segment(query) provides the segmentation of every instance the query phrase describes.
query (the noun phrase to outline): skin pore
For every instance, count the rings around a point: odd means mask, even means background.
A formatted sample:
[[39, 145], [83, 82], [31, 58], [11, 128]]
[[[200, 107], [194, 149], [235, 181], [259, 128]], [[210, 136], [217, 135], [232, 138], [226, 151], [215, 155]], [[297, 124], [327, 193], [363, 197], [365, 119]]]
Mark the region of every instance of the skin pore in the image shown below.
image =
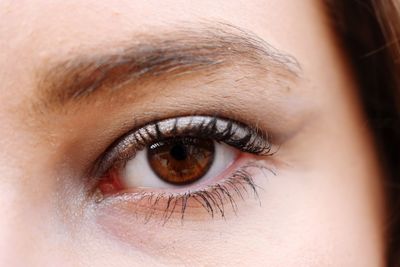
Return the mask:
[[[322, 3], [315, 0], [189, 1], [6, 1], [0, 1], [0, 135], [0, 265], [5, 266], [350, 266], [384, 266], [384, 219], [381, 174], [350, 70], [330, 28]], [[268, 133], [275, 153], [265, 156], [248, 153], [225, 172], [252, 161], [263, 167], [248, 170], [258, 189], [258, 198], [248, 189], [242, 192], [243, 199], [233, 192], [236, 211], [225, 201], [223, 216], [217, 212], [223, 204], [214, 204], [214, 218], [191, 197], [182, 220], [182, 208], [166, 210], [172, 214], [168, 221], [162, 220], [168, 200], [161, 198], [155, 207], [152, 201], [137, 203], [130, 187], [124, 197], [102, 195], [98, 188], [99, 178], [107, 174], [91, 172], [127, 134], [153, 122], [171, 118], [196, 115], [212, 116], [234, 120]], [[202, 183], [212, 184], [225, 178], [221, 174]], [[151, 192], [171, 192], [172, 188], [146, 188]], [[187, 185], [192, 191], [205, 185]], [[233, 146], [223, 151], [237, 151]], [[178, 193], [187, 192], [184, 186]]]

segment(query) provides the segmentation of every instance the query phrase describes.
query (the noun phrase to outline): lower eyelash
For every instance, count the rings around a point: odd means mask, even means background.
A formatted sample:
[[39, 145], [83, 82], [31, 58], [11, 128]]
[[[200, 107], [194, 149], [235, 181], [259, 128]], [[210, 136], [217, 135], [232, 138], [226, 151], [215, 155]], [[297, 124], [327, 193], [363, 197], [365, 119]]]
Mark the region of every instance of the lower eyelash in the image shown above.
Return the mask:
[[[135, 203], [133, 212], [138, 213], [138, 210], [144, 209], [145, 211], [141, 218], [147, 223], [152, 219], [158, 219], [164, 225], [174, 216], [179, 215], [182, 224], [187, 211], [191, 208], [189, 203], [196, 203], [202, 208], [213, 218], [220, 216], [225, 219], [226, 209], [228, 206], [237, 215], [238, 207], [236, 201], [238, 198], [244, 201], [246, 197], [252, 196], [261, 204], [259, 197], [259, 190], [263, 189], [256, 184], [251, 173], [247, 170], [250, 168], [255, 168], [268, 171], [274, 175], [277, 175], [273, 170], [263, 165], [251, 162], [235, 171], [231, 176], [217, 183], [207, 186], [203, 189], [200, 189], [192, 192], [190, 191], [183, 193], [169, 193], [147, 192], [123, 193], [118, 196], [113, 196], [113, 201], [133, 202]], [[99, 199], [98, 202], [100, 202], [104, 199]]]

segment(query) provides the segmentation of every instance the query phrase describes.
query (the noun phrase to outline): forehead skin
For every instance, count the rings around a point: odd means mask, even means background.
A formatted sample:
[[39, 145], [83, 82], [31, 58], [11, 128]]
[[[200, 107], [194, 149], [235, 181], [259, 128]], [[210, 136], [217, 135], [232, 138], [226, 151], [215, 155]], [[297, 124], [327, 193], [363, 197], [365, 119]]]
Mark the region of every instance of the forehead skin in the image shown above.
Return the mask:
[[[264, 266], [383, 266], [383, 256], [381, 198], [378, 181], [379, 173], [372, 147], [359, 106], [351, 74], [337, 45], [320, 1], [314, 0], [253, 0], [249, 1], [229, 0], [207, 0], [197, 1], [175, 0], [126, 0], [116, 1], [46, 0], [24, 1], [0, 0], [0, 145], [0, 261], [1, 266], [146, 266], [176, 263], [191, 265]], [[91, 223], [75, 225], [75, 221], [85, 221], [86, 217], [79, 213], [61, 212], [65, 205], [80, 210], [79, 200], [63, 199], [58, 187], [62, 183], [51, 172], [53, 161], [64, 147], [63, 140], [85, 140], [91, 134], [84, 131], [86, 123], [95, 126], [100, 124], [89, 104], [79, 116], [39, 113], [35, 113], [34, 101], [39, 95], [38, 82], [42, 69], [69, 58], [94, 53], [108, 53], [116, 43], [125, 43], [135, 39], [136, 34], [157, 33], [180, 26], [215, 22], [227, 23], [251, 31], [274, 47], [296, 58], [301, 67], [302, 82], [290, 92], [297, 98], [310, 99], [310, 108], [318, 112], [314, 123], [301, 134], [295, 147], [299, 151], [286, 157], [302, 171], [287, 171], [283, 179], [271, 183], [272, 191], [255, 221], [238, 220], [237, 224], [217, 224], [199, 233], [195, 231], [182, 232], [179, 228], [163, 229], [159, 239], [186, 240], [188, 235], [198, 239], [208, 237], [200, 247], [175, 242], [173, 248], [162, 247], [154, 258], [145, 244], [138, 247], [134, 245], [136, 238], [146, 241], [146, 230], [127, 228], [128, 246], [99, 233]], [[62, 192], [78, 188], [71, 185]], [[288, 110], [297, 109], [296, 102]], [[229, 233], [230, 227], [239, 230]]]

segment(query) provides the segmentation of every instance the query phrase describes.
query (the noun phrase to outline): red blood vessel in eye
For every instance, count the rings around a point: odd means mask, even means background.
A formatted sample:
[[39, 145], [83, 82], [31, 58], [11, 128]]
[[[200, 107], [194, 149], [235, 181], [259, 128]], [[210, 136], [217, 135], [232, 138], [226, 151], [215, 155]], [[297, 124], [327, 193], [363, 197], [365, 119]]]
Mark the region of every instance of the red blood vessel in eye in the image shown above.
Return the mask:
[[124, 189], [119, 177], [119, 171], [115, 169], [111, 169], [111, 170], [107, 172], [106, 176], [101, 179], [101, 181], [98, 186], [99, 190], [105, 195], [112, 194]]

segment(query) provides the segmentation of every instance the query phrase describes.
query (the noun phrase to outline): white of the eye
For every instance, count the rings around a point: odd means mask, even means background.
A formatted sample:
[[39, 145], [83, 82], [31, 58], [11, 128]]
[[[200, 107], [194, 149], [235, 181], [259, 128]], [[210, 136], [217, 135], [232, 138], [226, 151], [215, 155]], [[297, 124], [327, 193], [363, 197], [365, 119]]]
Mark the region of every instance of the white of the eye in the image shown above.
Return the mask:
[[[140, 187], [159, 188], [180, 188], [181, 186], [172, 185], [160, 179], [151, 168], [147, 159], [147, 150], [142, 150], [136, 154], [135, 158], [128, 161], [125, 168], [121, 174], [121, 181], [126, 188], [136, 188]], [[223, 172], [234, 160], [238, 154], [237, 150], [227, 145], [215, 142], [214, 141], [215, 149], [214, 159], [210, 168], [206, 174], [196, 182], [192, 184], [200, 183], [206, 180], [214, 178]]]

